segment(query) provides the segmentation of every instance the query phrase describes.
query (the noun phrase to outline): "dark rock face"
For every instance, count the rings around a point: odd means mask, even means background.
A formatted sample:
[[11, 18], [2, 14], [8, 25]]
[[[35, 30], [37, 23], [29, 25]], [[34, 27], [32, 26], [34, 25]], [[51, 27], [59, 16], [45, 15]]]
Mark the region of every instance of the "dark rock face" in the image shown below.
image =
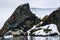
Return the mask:
[[60, 8], [58, 8], [58, 9], [54, 11], [49, 15], [48, 19], [47, 19], [43, 22], [44, 23], [39, 26], [44, 26], [50, 24], [56, 24], [57, 26], [58, 32], [60, 32]]
[[[29, 29], [34, 26], [33, 25], [35, 25], [41, 21], [38, 19], [38, 17], [34, 14], [30, 10], [29, 4], [27, 3], [27, 4], [23, 4], [23, 5], [18, 6], [16, 9], [10, 17], [5, 23], [1, 30], [0, 30], [0, 33], [1, 35], [5, 34], [8, 30], [14, 30], [14, 29], [23, 28], [27, 30], [27, 29]], [[25, 27], [26, 28], [20, 26], [26, 25], [25, 26], [28, 24], [25, 24], [26, 22], [24, 21], [29, 20], [31, 22], [29, 25], [29, 26], [32, 26], [28, 28], [28, 27]], [[39, 20], [39, 21], [38, 20]], [[27, 23], [28, 23], [28, 22]], [[32, 25], [31, 24], [32, 24]]]
[[50, 36], [55, 36], [59, 34], [57, 33], [53, 33], [53, 34], [48, 35]]

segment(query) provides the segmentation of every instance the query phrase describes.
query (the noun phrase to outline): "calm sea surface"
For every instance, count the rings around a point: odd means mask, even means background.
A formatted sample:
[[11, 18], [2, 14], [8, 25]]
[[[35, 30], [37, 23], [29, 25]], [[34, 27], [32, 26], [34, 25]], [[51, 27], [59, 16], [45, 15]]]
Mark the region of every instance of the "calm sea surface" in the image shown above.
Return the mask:
[[[34, 36], [30, 37], [32, 36], [28, 36], [27, 39], [28, 40], [60, 40], [60, 36], [48, 36], [44, 37], [38, 36], [39, 37]], [[15, 37], [5, 38], [4, 40], [25, 40], [26, 37], [21, 36], [19, 37]], [[0, 40], [2, 40], [1, 38], [0, 36]]]

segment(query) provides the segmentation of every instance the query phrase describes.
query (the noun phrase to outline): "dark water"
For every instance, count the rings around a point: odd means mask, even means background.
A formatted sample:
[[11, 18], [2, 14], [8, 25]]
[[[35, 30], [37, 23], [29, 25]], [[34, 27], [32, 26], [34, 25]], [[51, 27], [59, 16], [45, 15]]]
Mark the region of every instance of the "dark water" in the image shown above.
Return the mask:
[[[48, 36], [44, 37], [40, 36], [29, 36], [25, 37], [23, 36], [19, 36], [21, 37], [16, 37], [4, 38], [4, 40], [56, 40], [60, 40], [60, 36]], [[2, 40], [2, 37], [0, 37], [0, 40]], [[27, 38], [28, 39], [26, 39], [26, 38]]]

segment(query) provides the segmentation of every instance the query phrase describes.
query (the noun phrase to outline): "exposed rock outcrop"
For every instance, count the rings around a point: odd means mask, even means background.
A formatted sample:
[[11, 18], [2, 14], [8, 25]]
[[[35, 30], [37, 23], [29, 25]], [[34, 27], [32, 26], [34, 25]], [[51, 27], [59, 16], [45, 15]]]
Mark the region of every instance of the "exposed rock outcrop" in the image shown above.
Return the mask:
[[[14, 30], [14, 29], [22, 29], [23, 31], [25, 31], [25, 32], [41, 21], [38, 18], [35, 14], [32, 13], [30, 10], [29, 4], [27, 3], [27, 4], [24, 4], [19, 6], [15, 10], [12, 15], [9, 18], [5, 23], [0, 31], [0, 35], [2, 35], [5, 34], [6, 32], [10, 30]], [[25, 30], [26, 30], [26, 31]]]

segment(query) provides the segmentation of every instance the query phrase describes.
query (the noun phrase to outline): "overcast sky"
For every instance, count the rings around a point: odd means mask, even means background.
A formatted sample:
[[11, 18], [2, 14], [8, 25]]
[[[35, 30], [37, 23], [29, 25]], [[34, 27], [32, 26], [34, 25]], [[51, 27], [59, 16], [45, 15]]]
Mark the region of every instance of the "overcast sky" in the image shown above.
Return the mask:
[[0, 0], [0, 7], [13, 7], [21, 4], [28, 3], [29, 3], [31, 7], [35, 7], [44, 8], [48, 8], [46, 7], [51, 8], [55, 8], [60, 6], [60, 0]]
[[13, 12], [16, 8], [17, 7], [22, 4], [26, 3], [30, 3], [29, 4], [32, 9], [33, 7], [38, 8], [56, 8], [60, 7], [60, 0], [0, 0], [0, 27], [2, 27], [5, 22]]

